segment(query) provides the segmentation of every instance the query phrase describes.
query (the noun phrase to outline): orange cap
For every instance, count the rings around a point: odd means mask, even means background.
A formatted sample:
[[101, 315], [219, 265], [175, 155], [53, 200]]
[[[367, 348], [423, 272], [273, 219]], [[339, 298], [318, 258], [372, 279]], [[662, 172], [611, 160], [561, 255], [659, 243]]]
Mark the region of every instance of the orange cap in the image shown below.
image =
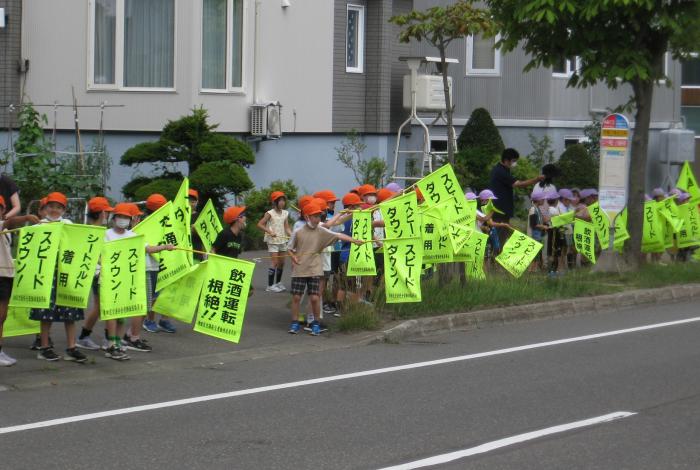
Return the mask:
[[321, 214], [325, 209], [325, 201], [323, 206], [319, 206], [318, 202], [314, 200], [306, 204], [302, 210], [303, 215], [306, 216]]
[[6, 206], [5, 200], [3, 196], [0, 196], [0, 207], [1, 205], [4, 209]]
[[334, 193], [330, 190], [322, 190], [315, 193], [314, 192], [314, 197], [323, 199], [328, 203], [330, 203], [338, 201], [338, 199]]
[[53, 202], [58, 203], [64, 206], [64, 208], [67, 207], [67, 199], [65, 195], [59, 192], [52, 192], [46, 196], [46, 204]]
[[342, 202], [345, 207], [356, 205], [361, 205], [362, 201], [360, 197], [355, 193], [351, 193], [346, 194], [342, 199]]
[[231, 224], [243, 214], [246, 209], [246, 206], [231, 206], [225, 210], [223, 217], [224, 222], [227, 224]]
[[327, 209], [327, 201], [324, 199], [315, 197], [314, 199], [313, 197], [313, 202], [316, 204], [324, 211]]
[[301, 196], [298, 201], [299, 205], [299, 209], [302, 209], [303, 211], [303, 208], [307, 203], [312, 201], [314, 199], [313, 196], [307, 195], [303, 195], [305, 196]]
[[133, 217], [141, 215], [143, 215], [143, 213], [139, 208], [137, 204], [133, 203], [127, 203], [129, 206], [131, 212], [131, 216]]
[[113, 209], [113, 214], [114, 216], [118, 215], [125, 216], [130, 218], [133, 217], [133, 208], [132, 208], [130, 203], [117, 203]]
[[108, 200], [104, 197], [98, 196], [99, 197], [94, 197], [89, 200], [87, 204], [88, 212], [92, 213], [96, 213], [105, 211], [110, 212], [113, 210]]
[[396, 193], [387, 188], [383, 188], [377, 191], [377, 202], [382, 202], [389, 199], [395, 195]]
[[167, 199], [161, 194], [155, 193], [148, 196], [146, 200], [146, 208], [151, 211], [155, 211], [167, 203]]
[[190, 188], [188, 191], [188, 197], [192, 197], [196, 199], [199, 199], [199, 194], [197, 190], [193, 189]]
[[349, 192], [352, 193], [359, 195], [360, 194], [359, 192], [360, 186], [352, 188]]
[[277, 201], [278, 199], [283, 197], [286, 198], [286, 194], [284, 192], [280, 191], [275, 191], [271, 193], [270, 197], [270, 201], [273, 203]]
[[39, 209], [40, 209], [46, 206], [47, 202], [47, 198], [45, 197], [43, 198], [41, 198], [39, 202]]
[[366, 184], [359, 187], [358, 190], [360, 196], [363, 197], [366, 195], [371, 194], [376, 194], [377, 192], [376, 188], [372, 185], [370, 184]]

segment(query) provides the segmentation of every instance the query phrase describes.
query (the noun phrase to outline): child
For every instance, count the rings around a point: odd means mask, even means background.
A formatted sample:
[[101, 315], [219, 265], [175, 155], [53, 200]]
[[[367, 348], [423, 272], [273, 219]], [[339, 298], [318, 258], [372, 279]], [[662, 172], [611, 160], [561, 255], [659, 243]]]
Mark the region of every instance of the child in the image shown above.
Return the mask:
[[[8, 233], [0, 233], [0, 366], [11, 366], [15, 364], [16, 360], [8, 355], [2, 348], [2, 340], [3, 326], [7, 316], [8, 310], [8, 306], [12, 290], [13, 278], [15, 274], [14, 265], [11, 250], [11, 235]], [[19, 216], [6, 219], [4, 216], [6, 205], [4, 198], [0, 195], [0, 232], [20, 227], [26, 223], [34, 224], [39, 223], [39, 218], [34, 215]]]
[[[89, 350], [99, 350], [100, 346], [93, 341], [90, 336], [99, 316], [100, 305], [99, 304], [99, 294], [98, 279], [97, 274], [93, 279], [91, 291], [93, 301], [86, 313], [86, 317], [80, 334], [76, 342], [78, 348]], [[94, 197], [88, 201], [87, 208], [87, 219], [88, 225], [102, 226], [107, 225], [108, 215], [113, 209], [106, 198], [102, 197]]]
[[243, 239], [243, 231], [246, 225], [246, 220], [245, 207], [231, 206], [223, 213], [223, 220], [225, 224], [229, 225], [229, 230], [225, 229], [219, 233], [212, 246], [211, 252], [223, 256], [234, 258], [238, 258], [242, 251]]
[[268, 285], [265, 292], [283, 292], [287, 288], [281, 283], [285, 261], [285, 257], [287, 246], [287, 242], [291, 234], [291, 230], [289, 226], [289, 213], [285, 208], [287, 199], [285, 194], [281, 191], [273, 191], [269, 197], [274, 207], [265, 213], [262, 219], [257, 223], [257, 227], [261, 229], [265, 234], [264, 239], [267, 245], [271, 258], [271, 266], [268, 270]]
[[[331, 290], [329, 295], [327, 287], [331, 280], [332, 275], [333, 287], [337, 292], [337, 285], [340, 254], [340, 242], [336, 241], [333, 245], [327, 247], [324, 251], [324, 276], [321, 282], [322, 304], [322, 314], [334, 314], [337, 310], [335, 303], [336, 294]], [[333, 220], [335, 216], [335, 205], [338, 200], [332, 190], [322, 190], [313, 194], [320, 207], [325, 207], [325, 212], [322, 216], [322, 225], [330, 230], [334, 232], [343, 232], [343, 224]]]
[[[342, 240], [339, 253], [338, 286], [336, 294], [336, 311], [332, 314], [337, 317], [341, 317], [341, 310], [345, 307], [346, 293], [350, 293], [352, 302], [358, 302], [359, 300], [357, 277], [348, 277], [347, 272], [350, 250], [350, 243]], [[354, 211], [361, 208], [362, 202], [359, 196], [355, 193], [350, 192], [343, 197], [342, 201], [345, 211]], [[342, 233], [349, 237], [352, 237], [352, 227], [353, 223], [351, 215], [345, 221], [342, 225], [343, 229]]]
[[[547, 233], [547, 255], [549, 263], [549, 276], [555, 276], [560, 267], [560, 260], [562, 260], [562, 248], [565, 244], [563, 228], [550, 228]], [[561, 215], [559, 197], [559, 193], [555, 191], [549, 191], [544, 194], [548, 208], [548, 218], [545, 223], [550, 226], [551, 219], [556, 216]]]
[[372, 214], [373, 238], [373, 243], [376, 271], [377, 269], [377, 277], [372, 277], [366, 276], [362, 278], [363, 288], [361, 302], [371, 305], [375, 288], [383, 277], [384, 264], [383, 266], [384, 258], [383, 253], [376, 251], [384, 245], [382, 241], [385, 237], [384, 222], [379, 208], [375, 208], [377, 202], [377, 190], [372, 184], [364, 184], [358, 188], [359, 194], [363, 201], [361, 208], [365, 210], [370, 208], [374, 208]]
[[[543, 213], [545, 196], [541, 191], [531, 196], [532, 204], [528, 216], [528, 235], [538, 242], [542, 243], [548, 227], [545, 222]], [[542, 254], [541, 251], [536, 259], [537, 265], [541, 268], [543, 268], [543, 261]]]
[[311, 325], [311, 335], [318, 336], [321, 328], [317, 318], [320, 314], [320, 279], [323, 274], [323, 267], [321, 253], [324, 248], [339, 239], [343, 241], [359, 244], [364, 243], [342, 233], [335, 233], [323, 227], [319, 226], [324, 208], [313, 202], [308, 202], [303, 209], [303, 215], [306, 221], [306, 225], [293, 233], [289, 247], [289, 254], [293, 263], [292, 281], [291, 292], [293, 296], [291, 310], [292, 321], [288, 332], [295, 335], [300, 331], [299, 316], [299, 309], [302, 295], [306, 292], [309, 297], [312, 308], [312, 313], [307, 320]]

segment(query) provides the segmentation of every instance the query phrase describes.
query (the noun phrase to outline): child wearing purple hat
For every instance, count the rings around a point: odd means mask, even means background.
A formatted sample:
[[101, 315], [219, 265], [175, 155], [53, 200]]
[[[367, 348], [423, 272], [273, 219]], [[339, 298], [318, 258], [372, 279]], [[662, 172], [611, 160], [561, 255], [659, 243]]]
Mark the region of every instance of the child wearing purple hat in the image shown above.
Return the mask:
[[[548, 223], [545, 219], [544, 212], [545, 194], [542, 192], [538, 192], [531, 196], [532, 205], [529, 211], [528, 218], [528, 233], [532, 238], [541, 243], [542, 243], [546, 234], [549, 229]], [[542, 253], [540, 252], [536, 259], [537, 266], [541, 269], [543, 268], [543, 262]]]

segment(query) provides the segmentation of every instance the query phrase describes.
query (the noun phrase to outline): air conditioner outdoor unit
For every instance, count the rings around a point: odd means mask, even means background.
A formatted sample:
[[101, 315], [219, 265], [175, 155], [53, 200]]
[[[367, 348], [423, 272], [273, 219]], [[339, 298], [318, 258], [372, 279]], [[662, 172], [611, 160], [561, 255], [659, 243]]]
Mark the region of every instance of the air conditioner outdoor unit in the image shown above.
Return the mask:
[[[416, 92], [416, 107], [417, 111], [442, 111], [446, 110], [442, 75], [417, 75]], [[403, 108], [411, 110], [411, 78], [409, 74], [403, 77]], [[448, 87], [450, 91], [450, 95], [452, 98], [452, 77], [448, 77]]]
[[280, 138], [282, 134], [281, 117], [281, 111], [282, 105], [278, 102], [270, 102], [266, 103], [259, 103], [251, 105], [251, 135], [268, 139], [276, 139]]

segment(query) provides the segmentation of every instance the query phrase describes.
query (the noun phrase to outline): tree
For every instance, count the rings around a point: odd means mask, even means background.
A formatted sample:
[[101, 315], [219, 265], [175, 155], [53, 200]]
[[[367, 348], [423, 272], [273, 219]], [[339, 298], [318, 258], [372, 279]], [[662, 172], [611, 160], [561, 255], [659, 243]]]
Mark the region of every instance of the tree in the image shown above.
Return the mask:
[[473, 112], [459, 135], [458, 142], [459, 151], [455, 159], [455, 171], [464, 187], [470, 187], [476, 190], [481, 190], [488, 187], [490, 180], [490, 171], [494, 160], [498, 161], [505, 147], [501, 136], [488, 111], [483, 108], [477, 108]]
[[131, 166], [147, 163], [156, 165], [156, 176], [138, 176], [124, 186], [123, 191], [126, 197], [142, 200], [153, 192], [159, 192], [170, 198], [174, 196], [183, 175], [172, 167], [174, 163], [183, 162], [187, 164], [191, 187], [198, 189], [202, 201], [211, 198], [217, 209], [223, 209], [226, 194], [240, 194], [252, 188], [253, 184], [245, 169], [256, 160], [250, 145], [228, 136], [214, 132], [218, 125], [208, 124], [208, 112], [203, 108], [194, 108], [191, 114], [167, 123], [157, 141], [141, 143], [127, 150], [121, 158], [121, 164]]
[[356, 181], [359, 185], [366, 184], [371, 184], [377, 187], [383, 186], [384, 182], [388, 175], [389, 169], [385, 160], [375, 156], [368, 159], [364, 158], [363, 154], [367, 147], [353, 128], [346, 136], [339, 147], [335, 148], [337, 155], [337, 160], [353, 172]]
[[560, 157], [557, 165], [562, 173], [558, 178], [558, 186], [569, 188], [577, 187], [581, 189], [586, 188], [597, 187], [599, 176], [599, 166], [597, 162], [582, 144], [575, 144], [570, 146], [564, 151]]
[[389, 21], [403, 28], [399, 35], [399, 41], [406, 43], [415, 40], [420, 42], [424, 40], [437, 49], [441, 60], [439, 70], [442, 74], [444, 95], [445, 99], [448, 136], [448, 163], [455, 164], [455, 158], [453, 120], [454, 105], [449, 105], [452, 101], [448, 84], [448, 73], [446, 59], [446, 49], [453, 40], [460, 39], [470, 35], [489, 34], [493, 31], [493, 23], [489, 14], [486, 10], [473, 7], [468, 0], [458, 0], [452, 4], [444, 7], [436, 6], [424, 11], [413, 10], [408, 14], [391, 17]]
[[644, 259], [641, 254], [642, 222], [642, 204], [644, 197], [649, 128], [654, 87], [664, 76], [662, 60], [668, 50], [676, 60], [700, 48], [700, 2], [681, 0], [558, 0], [487, 0], [502, 36], [499, 45], [505, 52], [521, 46], [530, 59], [524, 70], [542, 66], [549, 67], [566, 58], [577, 57], [580, 65], [569, 81], [569, 86], [586, 87], [601, 82], [614, 89], [621, 84], [630, 84], [633, 94], [630, 102], [635, 106], [635, 130], [632, 140], [629, 171], [628, 220], [631, 238], [627, 246], [627, 260], [635, 266]]

